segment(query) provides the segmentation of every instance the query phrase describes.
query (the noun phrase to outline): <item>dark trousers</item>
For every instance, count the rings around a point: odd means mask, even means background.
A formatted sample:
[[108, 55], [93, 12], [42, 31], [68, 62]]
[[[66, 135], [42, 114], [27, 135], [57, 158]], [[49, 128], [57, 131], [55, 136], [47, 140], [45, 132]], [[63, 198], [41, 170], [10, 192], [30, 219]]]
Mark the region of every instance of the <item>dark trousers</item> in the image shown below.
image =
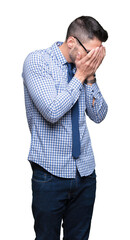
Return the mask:
[[76, 178], [62, 178], [55, 176], [44, 169], [39, 165], [30, 161], [32, 169], [32, 177], [31, 181], [32, 185], [32, 211], [34, 219], [34, 228], [36, 235], [35, 240], [60, 240], [61, 223], [63, 219], [63, 240], [88, 240], [89, 236], [92, 216], [95, 198], [96, 188], [96, 175], [95, 171], [90, 175], [86, 177], [81, 177], [77, 169]]

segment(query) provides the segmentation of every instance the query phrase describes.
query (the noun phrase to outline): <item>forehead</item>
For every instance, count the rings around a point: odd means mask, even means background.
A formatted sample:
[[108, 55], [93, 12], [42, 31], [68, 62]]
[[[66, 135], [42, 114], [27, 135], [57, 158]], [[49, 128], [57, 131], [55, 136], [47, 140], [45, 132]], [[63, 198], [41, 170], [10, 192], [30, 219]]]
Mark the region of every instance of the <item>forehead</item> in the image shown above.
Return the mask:
[[84, 46], [87, 48], [91, 48], [89, 49], [99, 47], [103, 44], [102, 43], [99, 39], [96, 38], [92, 38], [94, 39], [89, 39], [85, 44], [84, 42]]

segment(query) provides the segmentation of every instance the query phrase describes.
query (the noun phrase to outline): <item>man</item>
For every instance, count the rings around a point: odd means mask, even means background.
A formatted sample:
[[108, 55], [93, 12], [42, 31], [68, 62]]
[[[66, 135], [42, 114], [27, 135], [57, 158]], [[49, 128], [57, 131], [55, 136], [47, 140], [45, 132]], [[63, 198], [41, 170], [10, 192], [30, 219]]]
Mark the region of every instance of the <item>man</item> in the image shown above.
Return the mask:
[[108, 34], [94, 18], [86, 16], [81, 16], [73, 21], [68, 28], [65, 42], [57, 42], [47, 49], [37, 50], [29, 53], [24, 62], [22, 75], [23, 79], [25, 98], [26, 111], [28, 124], [31, 134], [31, 143], [28, 158], [32, 168], [32, 190], [33, 194], [32, 203], [32, 210], [35, 222], [34, 227], [36, 235], [36, 240], [56, 240], [60, 239], [61, 222], [63, 219], [63, 225], [64, 240], [88, 240], [90, 229], [96, 190], [96, 181], [95, 162], [89, 134], [86, 122], [86, 113], [88, 117], [96, 123], [100, 123], [105, 117], [107, 113], [108, 107], [97, 84], [95, 72], [100, 65], [105, 55], [105, 49], [102, 44], [108, 39]]

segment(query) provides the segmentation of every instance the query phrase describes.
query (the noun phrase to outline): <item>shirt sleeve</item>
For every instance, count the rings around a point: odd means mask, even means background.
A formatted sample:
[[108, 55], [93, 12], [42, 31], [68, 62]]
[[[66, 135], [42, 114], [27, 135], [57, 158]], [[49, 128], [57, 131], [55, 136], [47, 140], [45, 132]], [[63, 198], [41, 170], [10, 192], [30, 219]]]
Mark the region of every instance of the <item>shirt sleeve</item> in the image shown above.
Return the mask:
[[23, 67], [22, 78], [23, 76], [23, 81], [27, 88], [31, 98], [33, 102], [44, 118], [48, 121], [52, 123], [54, 123], [58, 121], [64, 114], [70, 110], [75, 103], [79, 97], [80, 94], [83, 87], [83, 85], [80, 80], [75, 77], [73, 77], [71, 81], [68, 84], [66, 88], [59, 93], [57, 95], [57, 91], [55, 87], [55, 79], [52, 78], [52, 74], [50, 73], [48, 69], [49, 69], [48, 65], [39, 53], [38, 53], [33, 52], [29, 53], [24, 62]]
[[[85, 86], [85, 91], [86, 107], [86, 113], [90, 119], [97, 123], [99, 123], [104, 120], [104, 119], [106, 115], [108, 110], [108, 106], [102, 95], [100, 90], [97, 84], [98, 83], [95, 83], [90, 86], [91, 85], [84, 84]], [[93, 104], [93, 98], [95, 98], [94, 107]]]

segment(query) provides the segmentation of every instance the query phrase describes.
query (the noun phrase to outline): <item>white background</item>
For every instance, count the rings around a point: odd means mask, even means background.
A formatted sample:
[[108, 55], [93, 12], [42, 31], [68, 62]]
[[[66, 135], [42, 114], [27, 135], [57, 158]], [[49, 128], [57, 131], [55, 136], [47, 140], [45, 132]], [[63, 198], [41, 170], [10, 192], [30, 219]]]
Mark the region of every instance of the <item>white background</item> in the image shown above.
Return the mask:
[[108, 114], [104, 121], [100, 124], [96, 124], [86, 117], [96, 161], [97, 185], [97, 192], [89, 240], [111, 240], [115, 239], [122, 240], [126, 240], [130, 239], [130, 233], [129, 229], [130, 221], [130, 153], [129, 155], [130, 129], [129, 125], [130, 119], [129, 108], [130, 76], [129, 72], [130, 66], [130, 31], [129, 2], [125, 0], [123, 1], [88, 1], [84, 0], [78, 1], [59, 1], [61, 0], [49, 1], [37, 0], [7, 1], [5, 0], [0, 7], [0, 41], [0, 81], [1, 85], [0, 92], [0, 109], [1, 113], [0, 134], [1, 139], [0, 178], [0, 222], [1, 230], [0, 234], [2, 240], [10, 239], [17, 240], [30, 240], [34, 239], [35, 235], [33, 228], [33, 218], [31, 210], [32, 193], [31, 190], [31, 177], [32, 171], [27, 158], [29, 150], [31, 137], [27, 123], [24, 101], [23, 83], [21, 77], [23, 62], [28, 53], [34, 50], [46, 48], [50, 46], [56, 41], [64, 41], [68, 25], [76, 18], [82, 15], [94, 16], [109, 33], [109, 39], [105, 44], [107, 53], [103, 63], [97, 71], [97, 78], [98, 84], [103, 95], [108, 104]]

